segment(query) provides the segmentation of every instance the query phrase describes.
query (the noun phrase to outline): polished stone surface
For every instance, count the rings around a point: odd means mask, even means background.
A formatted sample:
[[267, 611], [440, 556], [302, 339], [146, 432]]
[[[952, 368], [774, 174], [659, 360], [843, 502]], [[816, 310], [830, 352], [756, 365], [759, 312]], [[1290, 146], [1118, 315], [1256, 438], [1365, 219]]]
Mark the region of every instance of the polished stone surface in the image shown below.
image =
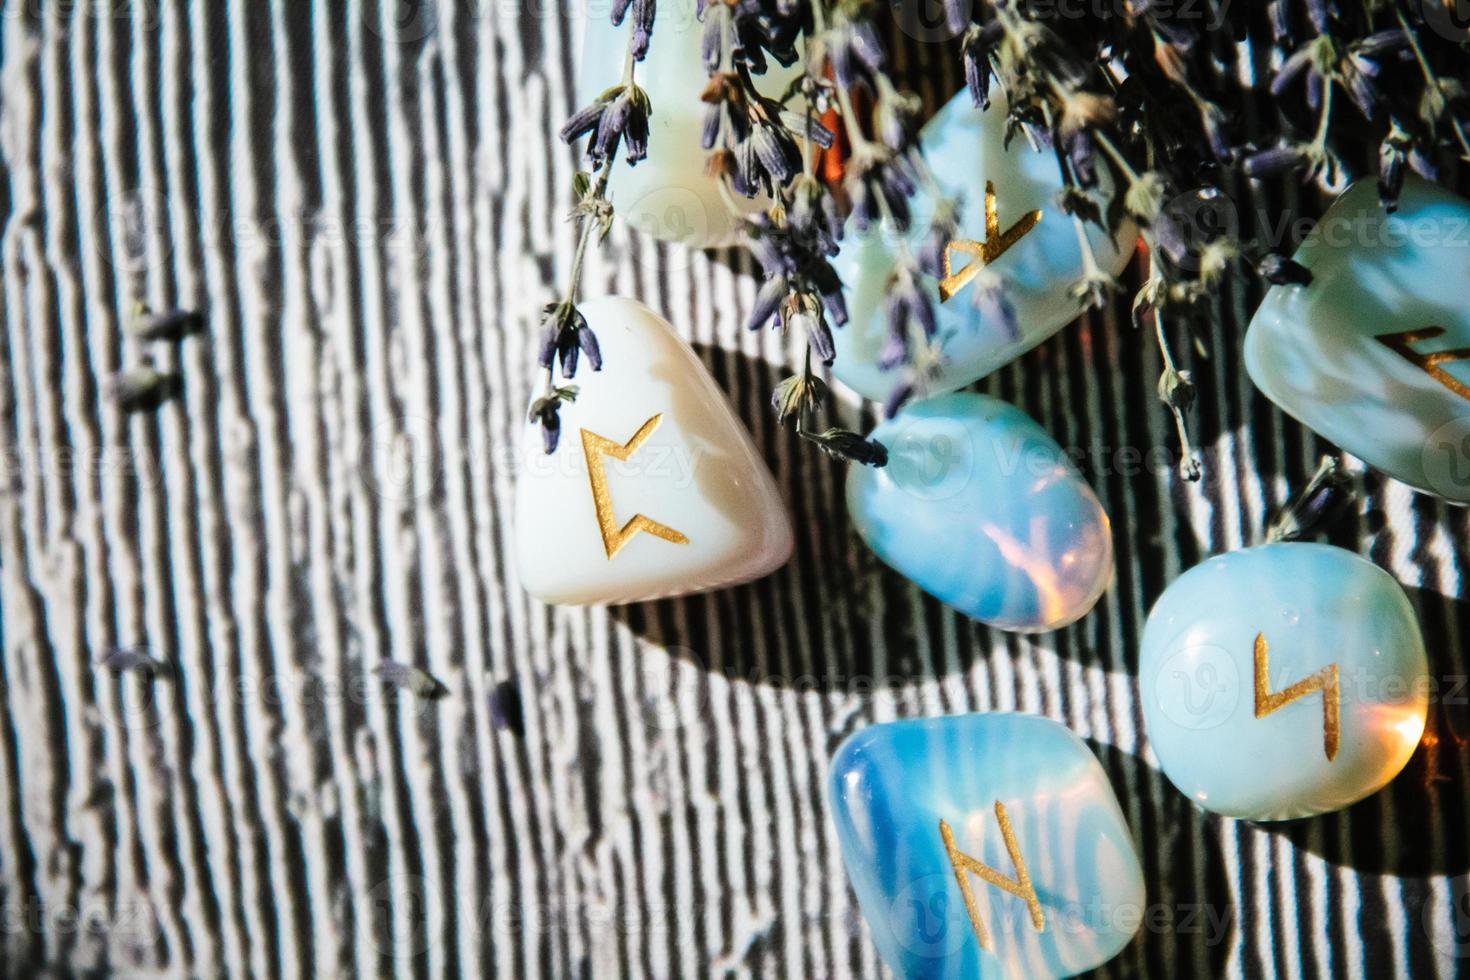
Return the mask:
[[912, 403], [871, 433], [889, 449], [890, 461], [884, 468], [852, 467], [847, 482], [848, 512], [858, 532], [881, 559], [924, 589], [967, 615], [1003, 629], [1029, 631], [1055, 629], [1075, 621], [1090, 610], [1112, 579], [1112, 545], [1108, 519], [1095, 495], [1050, 436], [1024, 412], [996, 399], [979, 394], [957, 393]]
[[[1070, 976], [1104, 964], [1127, 945], [1138, 926], [1145, 902], [1144, 883], [1134, 843], [1104, 770], [1083, 741], [1057, 722], [1031, 715], [996, 713], [907, 720], [869, 726], [847, 739], [835, 753], [830, 774], [831, 803], [843, 857], [872, 938], [888, 966], [901, 978], [1040, 978]], [[962, 869], [977, 914], [970, 916], [957, 869]], [[969, 863], [968, 857], [1009, 881], [1009, 888]], [[1021, 884], [1021, 865], [1034, 892], [1035, 906]], [[1001, 805], [1011, 832], [1008, 842], [996, 806]], [[954, 849], [949, 848], [939, 822], [944, 822]]]
[[[1040, 222], [991, 266], [1006, 282], [1007, 296], [1017, 315], [1016, 333], [977, 305], [974, 284], [939, 304], [937, 279], [923, 275], [921, 285], [934, 299], [945, 364], [928, 389], [931, 394], [958, 389], [1015, 359], [1078, 317], [1083, 305], [1070, 291], [1083, 273], [1083, 255], [1074, 222], [1055, 203], [1062, 186], [1054, 153], [1033, 150], [1021, 134], [1004, 147], [1006, 104], [1000, 97], [984, 113], [972, 105], [968, 91], [960, 91], [922, 129], [920, 139], [927, 160], [945, 196], [963, 195], [958, 237], [977, 241], [985, 238], [984, 191], [988, 180], [995, 185], [999, 226], [1005, 231], [1035, 208], [1043, 211]], [[834, 375], [867, 398], [883, 401], [901, 376], [878, 367], [886, 333], [884, 298], [887, 280], [895, 265], [897, 245], [891, 233], [874, 228], [860, 235], [851, 225], [834, 265], [845, 285], [851, 321], [834, 335], [837, 353]], [[1133, 251], [1137, 234], [1130, 225], [1120, 230], [1117, 244], [1097, 226], [1087, 225], [1087, 235], [1099, 263], [1110, 275], [1122, 271]], [[907, 240], [915, 248], [924, 236], [936, 202], [923, 188], [913, 198], [914, 219]], [[965, 258], [956, 256], [955, 269], [963, 267]]]
[[[1143, 636], [1139, 670], [1149, 740], [1169, 780], [1200, 806], [1220, 814], [1258, 820], [1298, 818], [1340, 809], [1379, 790], [1401, 770], [1415, 750], [1424, 729], [1428, 688], [1426, 653], [1414, 611], [1399, 584], [1382, 569], [1344, 549], [1314, 543], [1277, 543], [1223, 554], [1192, 568], [1167, 588], [1150, 613]], [[1257, 681], [1258, 662], [1264, 666], [1264, 685]]]
[[759, 577], [783, 565], [793, 549], [791, 523], [772, 477], [724, 395], [693, 352], [663, 318], [638, 302], [612, 296], [579, 305], [599, 341], [608, 369], [596, 373], [584, 362], [574, 381], [580, 392], [574, 402], [561, 407], [562, 445], [547, 457], [538, 424], [526, 422], [518, 461], [515, 535], [518, 575], [526, 590], [546, 602], [566, 604], [622, 603], [714, 589]]
[[[631, 166], [620, 156], [610, 178], [609, 193], [619, 219], [646, 235], [698, 249], [737, 244], [741, 230], [730, 209], [732, 202], [742, 215], [752, 214], [770, 202], [764, 198], [725, 197], [705, 169], [708, 152], [700, 144], [706, 105], [699, 99], [708, 75], [699, 51], [703, 26], [696, 16], [694, 0], [660, 0], [648, 53], [635, 70], [635, 81], [648, 92], [651, 104], [648, 158]], [[604, 4], [587, 7], [577, 88], [578, 106], [587, 104], [622, 79], [629, 25], [612, 26]], [[778, 98], [801, 73], [800, 62], [786, 69], [769, 58], [769, 69], [755, 81], [761, 93]]]
[[1470, 502], [1470, 342], [1470, 202], [1438, 186], [1411, 176], [1405, 185], [1398, 213], [1389, 216], [1379, 206], [1375, 181], [1354, 183], [1333, 205], [1294, 256], [1314, 274], [1310, 286], [1273, 286], [1255, 315], [1245, 341], [1245, 361], [1253, 382], [1277, 405], [1315, 431], [1398, 480], [1456, 502]]

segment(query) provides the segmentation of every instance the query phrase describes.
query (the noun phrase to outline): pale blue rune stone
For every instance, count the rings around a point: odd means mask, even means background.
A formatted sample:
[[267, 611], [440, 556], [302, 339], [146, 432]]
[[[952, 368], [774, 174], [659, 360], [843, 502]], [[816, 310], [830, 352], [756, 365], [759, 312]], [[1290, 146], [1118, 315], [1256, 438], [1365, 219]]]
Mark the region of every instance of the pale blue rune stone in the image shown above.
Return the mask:
[[[1219, 555], [1188, 571], [1165, 590], [1149, 616], [1142, 639], [1139, 673], [1148, 738], [1165, 774], [1179, 790], [1203, 808], [1229, 816], [1258, 820], [1294, 819], [1341, 809], [1376, 792], [1396, 776], [1413, 754], [1425, 726], [1428, 686], [1426, 653], [1413, 608], [1398, 583], [1384, 570], [1345, 549], [1313, 543], [1275, 543]], [[1267, 670], [1266, 694], [1282, 692], [1336, 664], [1338, 744], [1330, 760], [1326, 705], [1332, 689], [1327, 684], [1258, 717], [1256, 671], [1257, 636], [1263, 640]]]
[[[1314, 274], [1310, 286], [1273, 286], [1251, 322], [1245, 343], [1245, 362], [1251, 378], [1267, 397], [1305, 425], [1376, 468], [1417, 489], [1460, 503], [1470, 502], [1470, 365], [1465, 359], [1470, 336], [1470, 203], [1438, 186], [1411, 176], [1405, 184], [1397, 214], [1386, 214], [1379, 205], [1376, 181], [1354, 183], [1331, 207], [1294, 256]], [[1426, 356], [1456, 351], [1448, 358], [1432, 364]]]
[[[985, 240], [984, 199], [987, 179], [995, 185], [999, 226], [1004, 231], [1032, 210], [1043, 210], [1040, 222], [992, 264], [1016, 313], [1016, 333], [978, 306], [975, 282], [940, 304], [937, 278], [921, 275], [920, 286], [934, 301], [944, 364], [925, 390], [935, 394], [960, 388], [1000, 368], [1043, 341], [1080, 315], [1084, 305], [1071, 291], [1084, 273], [1084, 259], [1075, 223], [1056, 203], [1062, 188], [1056, 155], [1047, 146], [1035, 151], [1020, 132], [1005, 148], [1006, 103], [998, 97], [986, 111], [975, 108], [966, 89], [952, 98], [921, 130], [919, 141], [927, 163], [944, 195], [962, 197], [957, 237], [977, 241]], [[885, 292], [896, 262], [897, 244], [893, 232], [874, 225], [860, 235], [851, 221], [834, 266], [844, 284], [851, 321], [835, 332], [835, 376], [867, 398], [883, 401], [903, 376], [897, 371], [884, 371], [878, 366], [886, 334]], [[1121, 273], [1134, 249], [1137, 231], [1129, 224], [1119, 230], [1117, 240], [1095, 225], [1086, 224], [1086, 236], [1104, 273]], [[913, 220], [906, 237], [911, 250], [923, 240], [936, 205], [932, 195], [922, 187], [912, 198]], [[970, 257], [956, 252], [952, 269], [962, 269]], [[1111, 186], [1100, 166], [1100, 194]]]
[[871, 433], [890, 453], [885, 467], [852, 466], [847, 483], [847, 506], [855, 528], [878, 557], [932, 595], [966, 615], [1002, 629], [1026, 632], [1055, 629], [1075, 621], [1091, 609], [1112, 579], [1113, 556], [1109, 521], [1097, 498], [1053, 439], [1024, 412], [995, 398], [973, 393], [956, 393], [911, 403]]
[[[1138, 928], [1145, 905], [1145, 890], [1134, 842], [1104, 770], [1085, 743], [1062, 725], [1040, 717], [1007, 712], [889, 722], [860, 730], [839, 746], [831, 767], [830, 794], [843, 859], [872, 938], [890, 969], [900, 978], [1044, 978], [1070, 976], [1104, 964], [1126, 946]], [[939, 821], [949, 825], [955, 850], [1015, 883], [1020, 879], [997, 818], [996, 803], [1002, 805], [1040, 910], [1042, 927], [1036, 928], [1028, 900], [965, 869], [985, 945], [971, 920]]]

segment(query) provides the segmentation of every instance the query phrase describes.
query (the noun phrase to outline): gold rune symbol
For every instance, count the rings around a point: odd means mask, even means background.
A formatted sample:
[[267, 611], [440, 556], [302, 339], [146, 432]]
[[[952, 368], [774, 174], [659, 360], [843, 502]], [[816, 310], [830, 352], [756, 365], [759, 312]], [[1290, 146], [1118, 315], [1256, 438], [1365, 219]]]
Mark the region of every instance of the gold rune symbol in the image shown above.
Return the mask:
[[1433, 339], [1441, 336], [1447, 331], [1442, 326], [1430, 326], [1422, 329], [1378, 335], [1374, 338], [1399, 354], [1451, 391], [1463, 398], [1470, 400], [1470, 388], [1440, 367], [1441, 363], [1470, 359], [1470, 348], [1464, 347], [1426, 353], [1417, 352], [1412, 345], [1420, 341]]
[[604, 464], [603, 455], [611, 456], [620, 461], [627, 461], [655, 431], [661, 422], [662, 412], [648, 419], [628, 441], [621, 445], [584, 428], [580, 430], [599, 525], [607, 557], [610, 561], [640, 530], [674, 544], [686, 544], [690, 541], [685, 535], [640, 513], [636, 515], [619, 528], [617, 524]]
[[[1002, 234], [999, 227], [997, 200], [993, 182], [987, 180], [985, 194], [985, 241], [953, 240], [946, 244], [942, 258], [944, 278], [939, 283], [941, 302], [946, 301], [966, 286], [979, 272], [982, 267], [996, 260], [1033, 228], [1043, 216], [1040, 209], [1029, 212]], [[958, 252], [971, 255], [974, 259], [957, 273], [952, 271], [951, 252]]]
[[1005, 844], [1016, 873], [1016, 879], [1008, 878], [974, 858], [959, 851], [949, 824], [941, 818], [939, 829], [969, 917], [980, 946], [988, 951], [993, 951], [992, 942], [980, 916], [976, 900], [967, 876], [972, 872], [988, 883], [1026, 901], [1034, 928], [1041, 932], [1045, 927], [1044, 912], [1019, 849], [1004, 805], [998, 799], [993, 805]]
[[1263, 633], [1258, 633], [1254, 645], [1254, 674], [1255, 718], [1261, 718], [1309, 694], [1321, 691], [1323, 700], [1325, 754], [1330, 763], [1338, 752], [1340, 733], [1340, 699], [1339, 668], [1335, 662], [1277, 692], [1270, 692], [1268, 645]]

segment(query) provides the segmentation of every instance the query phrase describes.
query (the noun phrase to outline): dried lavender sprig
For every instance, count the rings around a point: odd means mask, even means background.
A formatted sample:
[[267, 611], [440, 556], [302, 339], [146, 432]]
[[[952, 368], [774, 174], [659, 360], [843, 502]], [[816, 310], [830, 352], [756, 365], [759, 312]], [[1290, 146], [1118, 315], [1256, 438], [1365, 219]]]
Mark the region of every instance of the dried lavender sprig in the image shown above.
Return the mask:
[[[843, 429], [816, 430], [808, 424], [820, 407], [826, 388], [811, 368], [814, 359], [829, 365], [835, 355], [831, 329], [843, 327], [848, 317], [841, 283], [828, 260], [838, 251], [843, 216], [830, 190], [816, 178], [816, 149], [830, 146], [833, 136], [814, 115], [842, 85], [824, 81], [815, 37], [826, 37], [823, 10], [818, 3], [810, 10], [816, 28], [806, 34], [807, 72], [782, 103], [799, 93], [805, 97], [801, 113], [775, 111], [776, 104], [756, 89], [751, 75], [760, 69], [755, 48], [732, 46], [730, 37], [759, 35], [749, 20], [755, 7], [716, 8], [706, 29], [704, 57], [711, 74], [704, 142], [713, 149], [710, 172], [721, 178], [727, 200], [737, 194], [749, 197], [762, 190], [775, 200], [768, 212], [748, 222], [750, 245], [762, 267], [764, 280], [747, 325], [756, 329], [769, 323], [800, 330], [807, 340], [803, 371], [778, 385], [772, 400], [780, 420], [794, 425], [799, 435], [838, 457], [871, 465], [886, 464], [887, 451], [875, 442]], [[881, 64], [881, 53], [870, 25], [844, 35], [853, 57], [838, 74], [848, 80]], [[909, 124], [902, 105], [887, 118], [889, 135], [898, 141]], [[877, 76], [865, 75], [875, 90], [892, 92]]]
[[[604, 240], [612, 227], [613, 207], [606, 193], [613, 167], [621, 147], [630, 167], [646, 157], [650, 103], [647, 93], [634, 81], [634, 65], [646, 55], [653, 18], [654, 0], [633, 0], [634, 18], [630, 31], [621, 83], [603, 92], [592, 104], [579, 110], [564, 124], [560, 136], [569, 143], [588, 135], [587, 155], [596, 169], [594, 179], [579, 171], [573, 184], [577, 202], [570, 218], [577, 223], [576, 245], [567, 287], [560, 301], [548, 304], [542, 310], [542, 337], [538, 359], [543, 375], [542, 391], [529, 408], [528, 419], [541, 427], [545, 454], [554, 453], [560, 442], [560, 407], [576, 398], [577, 387], [553, 383], [558, 362], [564, 379], [574, 378], [581, 356], [598, 372], [603, 364], [597, 337], [576, 305], [587, 249], [595, 232]], [[620, 24], [628, 6], [624, 4], [613, 11], [614, 24]]]

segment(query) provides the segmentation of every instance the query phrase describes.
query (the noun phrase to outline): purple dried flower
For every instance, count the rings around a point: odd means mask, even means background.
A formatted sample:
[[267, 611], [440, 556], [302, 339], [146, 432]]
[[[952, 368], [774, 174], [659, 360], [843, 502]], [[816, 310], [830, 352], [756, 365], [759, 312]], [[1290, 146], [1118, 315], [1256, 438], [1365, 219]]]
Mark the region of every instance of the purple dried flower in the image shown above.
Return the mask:
[[894, 386], [884, 403], [883, 411], [886, 418], [893, 418], [905, 404], [912, 398], [916, 391], [916, 386], [910, 382], [905, 382]]
[[747, 328], [751, 330], [759, 329], [769, 323], [776, 314], [781, 303], [785, 298], [789, 288], [787, 278], [779, 273], [768, 277], [759, 290], [754, 305], [746, 323]]
[[159, 311], [140, 310], [127, 324], [128, 332], [138, 338], [150, 341], [159, 340], [176, 341], [204, 329], [204, 317], [201, 312], [190, 310], [171, 309]]
[[835, 358], [835, 347], [831, 331], [824, 318], [820, 315], [805, 314], [801, 318], [808, 342], [812, 351], [824, 365], [831, 365]]
[[417, 697], [429, 700], [434, 700], [447, 696], [450, 691], [443, 684], [422, 669], [390, 660], [383, 660], [374, 670], [385, 682], [396, 688], [409, 691]]
[[831, 28], [822, 36], [836, 83], [845, 88], [851, 88], [859, 84], [870, 85], [870, 81], [882, 68], [884, 61], [883, 51], [872, 24], [867, 21], [849, 21]]
[[569, 143], [589, 133], [588, 158], [596, 167], [615, 154], [621, 141], [627, 140], [627, 161], [633, 165], [646, 157], [651, 104], [645, 91], [637, 85], [615, 86], [604, 92], [592, 103], [573, 114], [560, 130], [561, 139]]
[[1312, 273], [1306, 267], [1295, 261], [1278, 254], [1272, 253], [1267, 255], [1258, 262], [1257, 269], [1260, 275], [1274, 285], [1296, 285], [1303, 286], [1310, 285], [1313, 278]]
[[751, 138], [753, 149], [771, 187], [784, 186], [801, 170], [801, 153], [789, 131], [782, 127], [764, 122], [755, 125]]
[[1300, 169], [1308, 162], [1309, 156], [1304, 146], [1292, 144], [1272, 148], [1255, 153], [1246, 158], [1244, 165], [1247, 175], [1258, 179], [1277, 176]]

